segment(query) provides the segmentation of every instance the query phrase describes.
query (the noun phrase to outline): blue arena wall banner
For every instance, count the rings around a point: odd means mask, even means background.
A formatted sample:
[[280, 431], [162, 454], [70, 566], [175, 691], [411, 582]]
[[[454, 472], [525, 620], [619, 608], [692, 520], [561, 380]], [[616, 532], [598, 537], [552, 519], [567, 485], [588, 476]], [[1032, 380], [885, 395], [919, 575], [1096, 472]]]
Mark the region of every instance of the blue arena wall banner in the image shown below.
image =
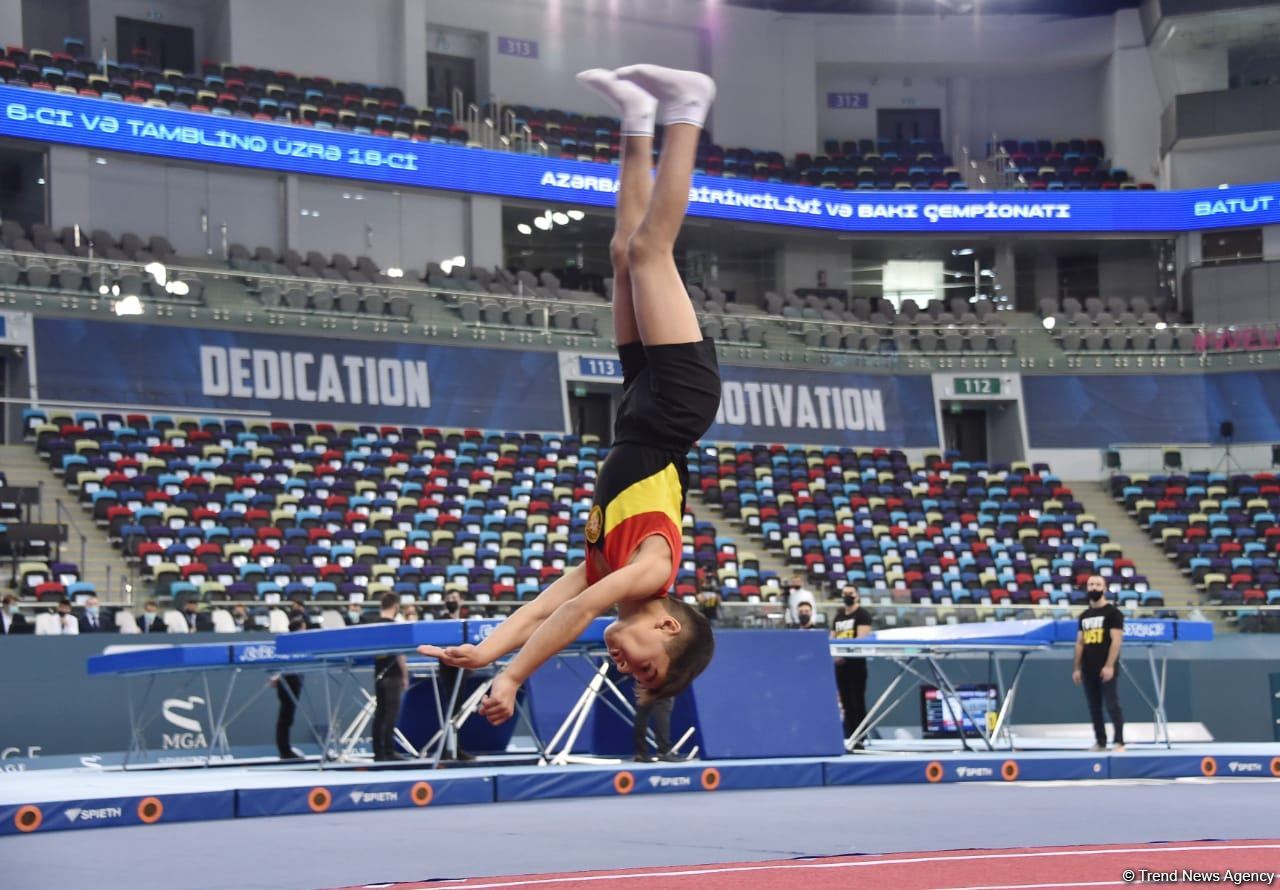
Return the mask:
[[1067, 448], [1103, 448], [1111, 445], [1150, 443], [1220, 443], [1219, 424], [1230, 419], [1234, 424], [1236, 442], [1280, 442], [1280, 372], [1244, 371], [1212, 374], [1039, 376], [1023, 375], [1022, 382], [1029, 442], [1032, 447]]
[[927, 375], [898, 376], [840, 373], [819, 373], [770, 368], [721, 365], [722, 399], [716, 420], [705, 439], [851, 446], [938, 447], [938, 437], [931, 381]]
[[[586, 205], [612, 206], [617, 188], [616, 166], [554, 159], [189, 112], [0, 86], [0, 136], [192, 161], [391, 184]], [[1195, 191], [937, 193], [933, 192], [844, 192], [794, 185], [695, 175], [690, 194], [689, 214], [734, 221], [852, 232], [980, 233], [990, 232], [1175, 232], [1280, 222], [1280, 182]]]
[[36, 367], [40, 399], [80, 403], [130, 405], [270, 413], [274, 417], [312, 420], [561, 432], [564, 425], [561, 381], [556, 353], [292, 336], [135, 323], [41, 318], [35, 320]]

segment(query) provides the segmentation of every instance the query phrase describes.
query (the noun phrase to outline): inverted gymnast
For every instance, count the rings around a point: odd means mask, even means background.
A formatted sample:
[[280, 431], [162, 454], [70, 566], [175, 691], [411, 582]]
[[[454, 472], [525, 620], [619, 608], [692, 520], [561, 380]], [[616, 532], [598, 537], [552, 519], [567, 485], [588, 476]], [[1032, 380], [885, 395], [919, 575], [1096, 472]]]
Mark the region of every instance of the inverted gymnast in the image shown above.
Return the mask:
[[[613, 71], [596, 68], [579, 73], [578, 81], [616, 104], [622, 119], [621, 169], [611, 256], [614, 274], [613, 321], [625, 386], [614, 423], [614, 442], [600, 470], [586, 529], [586, 558], [506, 619], [481, 644], [450, 647], [421, 646], [419, 653], [468, 670], [483, 667], [513, 651], [520, 650], [494, 681], [479, 710], [496, 726], [512, 717], [518, 690], [536, 669], [579, 637], [593, 619], [616, 608], [618, 618], [604, 631], [605, 646], [620, 672], [634, 676], [641, 702], [673, 697], [685, 689], [709, 664], [715, 646], [710, 624], [699, 610], [668, 596], [681, 561], [683, 501], [688, 487], [687, 452], [712, 424], [721, 397], [720, 376], [713, 342], [704, 338], [674, 260], [673, 249], [685, 215], [699, 135], [716, 92], [714, 82], [704, 74], [636, 64]], [[660, 104], [665, 131], [656, 180], [651, 171], [655, 114]]]

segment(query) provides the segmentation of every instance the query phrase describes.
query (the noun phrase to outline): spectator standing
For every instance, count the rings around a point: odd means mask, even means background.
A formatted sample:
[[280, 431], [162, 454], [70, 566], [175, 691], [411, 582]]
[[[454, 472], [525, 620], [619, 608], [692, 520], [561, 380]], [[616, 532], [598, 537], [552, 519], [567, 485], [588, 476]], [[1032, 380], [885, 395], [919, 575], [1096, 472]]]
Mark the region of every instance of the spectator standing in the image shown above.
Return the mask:
[[788, 586], [788, 594], [786, 616], [786, 623], [794, 625], [799, 625], [799, 605], [804, 602], [809, 604], [811, 617], [816, 604], [816, 598], [814, 594], [804, 583], [804, 577], [801, 572], [796, 572], [792, 576]]

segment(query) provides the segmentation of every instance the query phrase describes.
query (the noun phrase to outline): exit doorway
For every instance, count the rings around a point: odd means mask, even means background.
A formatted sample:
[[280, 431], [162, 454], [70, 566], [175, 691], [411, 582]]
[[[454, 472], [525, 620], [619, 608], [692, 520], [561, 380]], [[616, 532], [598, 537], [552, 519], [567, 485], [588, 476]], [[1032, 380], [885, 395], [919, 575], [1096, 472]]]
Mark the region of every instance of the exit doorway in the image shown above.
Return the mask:
[[428, 54], [428, 103], [435, 108], [452, 108], [454, 90], [461, 90], [463, 107], [476, 101], [476, 64], [475, 59], [433, 52]]
[[598, 436], [602, 445], [608, 447], [612, 443], [613, 397], [610, 391], [581, 384], [572, 384], [569, 396], [570, 430], [575, 435], [593, 435]]
[[960, 460], [996, 463], [1009, 463], [1025, 460], [1025, 447], [1017, 402], [1013, 400], [950, 400], [942, 404], [942, 428], [945, 451], [957, 453]]
[[903, 143], [918, 140], [941, 142], [941, 117], [939, 109], [882, 109], [877, 110], [877, 132], [880, 139]]

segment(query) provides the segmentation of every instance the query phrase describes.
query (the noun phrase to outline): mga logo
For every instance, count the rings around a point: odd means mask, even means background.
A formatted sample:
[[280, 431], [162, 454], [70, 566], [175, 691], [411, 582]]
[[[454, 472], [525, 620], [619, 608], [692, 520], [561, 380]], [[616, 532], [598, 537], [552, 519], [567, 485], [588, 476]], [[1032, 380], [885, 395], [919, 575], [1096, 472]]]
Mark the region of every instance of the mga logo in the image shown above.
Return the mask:
[[190, 696], [184, 699], [165, 699], [162, 704], [162, 715], [168, 723], [182, 731], [162, 733], [162, 750], [179, 749], [191, 749], [208, 747], [200, 720], [186, 715], [182, 712], [193, 712], [197, 706], [205, 704], [205, 700], [198, 696]]
[[989, 767], [976, 767], [960, 766], [956, 768], [956, 775], [960, 778], [994, 778], [994, 769]]
[[358, 806], [363, 804], [380, 803], [394, 803], [398, 802], [398, 792], [394, 791], [364, 791], [356, 790], [349, 793], [350, 798], [353, 804]]
[[688, 776], [666, 776], [654, 775], [649, 777], [649, 781], [651, 788], [665, 788], [688, 787], [692, 786], [692, 779]]
[[1263, 769], [1262, 763], [1229, 761], [1228, 766], [1230, 773], [1261, 773]]
[[90, 808], [69, 807], [65, 810], [65, 814], [69, 821], [73, 822], [82, 821], [97, 821], [122, 818], [124, 810], [120, 807], [112, 807]]

